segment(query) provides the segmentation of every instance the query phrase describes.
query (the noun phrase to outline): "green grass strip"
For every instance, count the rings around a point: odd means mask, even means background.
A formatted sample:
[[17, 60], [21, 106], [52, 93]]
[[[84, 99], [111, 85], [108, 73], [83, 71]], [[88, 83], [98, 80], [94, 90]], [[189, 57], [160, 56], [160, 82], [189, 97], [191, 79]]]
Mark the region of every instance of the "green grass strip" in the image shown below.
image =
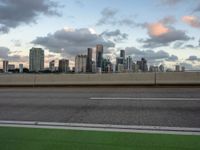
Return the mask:
[[128, 133], [113, 132], [79, 131], [68, 130], [56, 129], [45, 129], [23, 128], [0, 127], [0, 150], [200, 150], [200, 136], [182, 135], [153, 134]]

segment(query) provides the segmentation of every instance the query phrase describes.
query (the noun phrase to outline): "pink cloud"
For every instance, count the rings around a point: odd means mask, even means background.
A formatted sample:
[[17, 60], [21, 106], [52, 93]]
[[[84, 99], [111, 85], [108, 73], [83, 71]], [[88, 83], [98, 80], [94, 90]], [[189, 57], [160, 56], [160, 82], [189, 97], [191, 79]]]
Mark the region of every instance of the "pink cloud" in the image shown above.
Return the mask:
[[170, 29], [167, 27], [162, 23], [158, 22], [158, 23], [149, 24], [148, 27], [148, 32], [150, 36], [154, 36], [157, 37], [161, 36], [170, 32]]
[[194, 16], [183, 16], [182, 19], [183, 22], [195, 28], [200, 28], [200, 19], [198, 17]]

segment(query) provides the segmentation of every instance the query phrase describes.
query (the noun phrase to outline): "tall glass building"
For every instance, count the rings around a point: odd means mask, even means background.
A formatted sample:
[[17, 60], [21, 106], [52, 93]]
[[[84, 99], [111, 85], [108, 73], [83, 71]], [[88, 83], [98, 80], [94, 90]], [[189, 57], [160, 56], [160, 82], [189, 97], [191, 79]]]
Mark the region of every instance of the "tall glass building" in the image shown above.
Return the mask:
[[29, 70], [32, 72], [36, 72], [43, 71], [44, 69], [44, 50], [40, 48], [32, 48], [31, 50], [30, 48], [29, 59]]
[[96, 63], [97, 69], [101, 69], [103, 64], [103, 45], [97, 45], [96, 48]]

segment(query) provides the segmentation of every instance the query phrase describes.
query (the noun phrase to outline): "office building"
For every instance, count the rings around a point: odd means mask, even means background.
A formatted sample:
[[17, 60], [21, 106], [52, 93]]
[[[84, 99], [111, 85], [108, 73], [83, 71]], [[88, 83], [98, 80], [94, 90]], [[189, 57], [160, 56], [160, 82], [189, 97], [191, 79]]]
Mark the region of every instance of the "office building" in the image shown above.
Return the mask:
[[149, 68], [149, 72], [159, 72], [159, 67], [157, 66], [150, 66]]
[[94, 61], [92, 61], [92, 73], [96, 73], [97, 72], [96, 67], [96, 62]]
[[8, 71], [11, 71], [15, 70], [15, 65], [13, 64], [8, 64]]
[[103, 45], [97, 45], [96, 48], [96, 68], [97, 72], [101, 71], [102, 69], [103, 53]]
[[120, 57], [123, 58], [124, 61], [126, 57], [125, 53], [125, 50], [120, 50]]
[[133, 70], [133, 60], [131, 56], [129, 56], [128, 58], [127, 56], [126, 67], [126, 68], [128, 72], [132, 72]]
[[103, 62], [102, 71], [106, 73], [110, 73], [111, 72], [112, 64], [110, 60], [111, 59], [103, 59]]
[[181, 72], [185, 72], [185, 67], [183, 65], [181, 68]]
[[139, 70], [143, 72], [147, 72], [148, 70], [147, 60], [144, 58], [142, 58], [141, 61], [137, 61], [137, 65], [139, 66]]
[[4, 60], [3, 63], [3, 72], [6, 73], [8, 72], [8, 65], [10, 63], [6, 60]]
[[53, 61], [50, 61], [49, 66], [49, 71], [53, 72], [56, 71], [55, 62], [55, 60], [51, 60]]
[[78, 73], [86, 73], [87, 65], [87, 55], [77, 55], [75, 59], [75, 72]]
[[133, 64], [132, 68], [133, 72], [138, 72], [139, 71], [139, 67], [138, 64], [134, 63]]
[[31, 50], [30, 48], [29, 59], [29, 70], [32, 72], [36, 72], [43, 71], [44, 69], [44, 50], [40, 48], [32, 48]]
[[165, 70], [164, 65], [160, 65], [159, 68], [159, 72], [164, 72]]
[[117, 69], [118, 73], [123, 73], [125, 71], [124, 66], [123, 64], [118, 64]]
[[66, 73], [70, 71], [69, 66], [69, 60], [65, 59], [61, 59], [63, 60], [59, 60], [59, 72]]
[[23, 64], [19, 64], [19, 73], [23, 73]]
[[91, 72], [90, 73], [92, 72], [92, 68], [93, 56], [93, 49], [92, 48], [88, 48], [87, 62], [87, 70], [86, 68], [87, 72]]
[[176, 65], [175, 68], [175, 72], [180, 72], [180, 65]]

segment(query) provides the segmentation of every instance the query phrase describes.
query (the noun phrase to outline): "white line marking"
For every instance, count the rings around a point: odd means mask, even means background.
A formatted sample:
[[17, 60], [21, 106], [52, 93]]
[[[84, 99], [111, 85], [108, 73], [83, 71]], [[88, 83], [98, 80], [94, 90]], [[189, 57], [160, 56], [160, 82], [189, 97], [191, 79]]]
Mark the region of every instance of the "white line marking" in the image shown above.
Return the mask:
[[37, 128], [56, 129], [75, 130], [79, 130], [98, 131], [117, 132], [122, 132], [141, 133], [149, 133], [156, 134], [154, 133], [163, 134], [170, 134], [189, 135], [200, 135], [200, 128], [191, 128], [175, 127], [171, 127], [151, 126], [136, 126], [120, 125], [100, 124], [86, 124], [70, 123], [66, 123], [46, 122], [37, 122], [17, 121], [2, 121], [4, 120], [0, 121], [0, 127], [16, 127], [33, 128]]
[[122, 97], [121, 98], [119, 97], [91, 97], [90, 100], [126, 100], [141, 101], [200, 101], [200, 98], [142, 98], [138, 97], [138, 98]]

